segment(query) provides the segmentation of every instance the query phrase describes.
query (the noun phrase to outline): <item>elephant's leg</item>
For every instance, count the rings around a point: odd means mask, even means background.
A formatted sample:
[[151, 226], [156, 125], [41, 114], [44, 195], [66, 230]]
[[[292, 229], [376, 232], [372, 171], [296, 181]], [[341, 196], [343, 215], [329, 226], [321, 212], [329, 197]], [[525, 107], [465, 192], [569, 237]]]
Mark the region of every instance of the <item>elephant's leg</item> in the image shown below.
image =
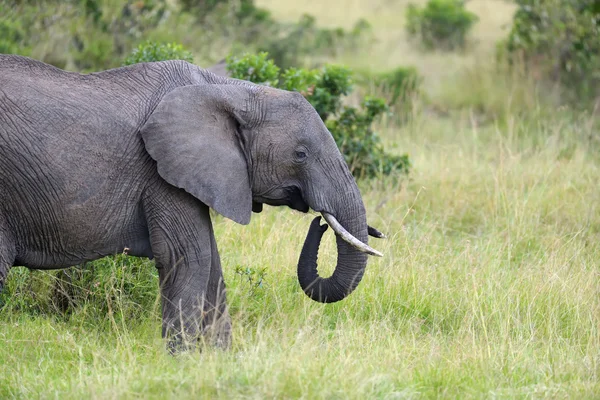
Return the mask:
[[169, 338], [169, 349], [173, 352], [194, 347], [201, 332], [204, 305], [211, 267], [211, 243], [212, 233], [208, 206], [204, 205], [184, 191], [165, 185], [159, 185], [144, 201], [144, 208], [148, 224], [152, 249], [158, 269], [162, 301], [163, 337]]
[[9, 257], [6, 256], [2, 254], [0, 254], [0, 292], [3, 290], [6, 278], [10, 269], [12, 265], [12, 262], [9, 262]]
[[0, 291], [2, 291], [6, 278], [10, 269], [13, 265], [15, 261], [16, 253], [16, 249], [13, 242], [10, 238], [8, 231], [4, 229], [0, 221]]
[[[210, 273], [204, 310], [203, 326], [205, 334], [209, 340], [217, 346], [224, 348], [229, 348], [231, 341], [231, 319], [228, 312], [226, 302], [226, 289], [223, 277], [221, 264], [216, 241], [214, 234], [211, 234], [211, 249], [212, 259]], [[213, 232], [211, 225], [211, 233]]]

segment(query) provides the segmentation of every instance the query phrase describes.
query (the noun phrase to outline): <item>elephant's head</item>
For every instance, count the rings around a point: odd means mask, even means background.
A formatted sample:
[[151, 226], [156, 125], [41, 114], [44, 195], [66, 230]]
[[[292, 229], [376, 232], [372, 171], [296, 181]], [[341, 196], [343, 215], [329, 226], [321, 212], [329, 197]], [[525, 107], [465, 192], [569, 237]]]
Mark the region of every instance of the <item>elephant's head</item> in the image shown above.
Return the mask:
[[185, 190], [226, 217], [242, 224], [249, 223], [252, 210], [260, 213], [263, 203], [271, 205], [286, 205], [303, 213], [311, 209], [322, 214], [337, 234], [338, 264], [332, 276], [324, 279], [317, 274], [316, 259], [320, 240], [325, 228], [316, 219], [309, 230], [298, 266], [298, 279], [305, 293], [313, 299], [322, 302], [333, 302], [341, 300], [354, 290], [362, 278], [367, 262], [367, 254], [380, 254], [367, 245], [369, 231], [364, 206], [357, 185], [332, 137], [315, 110], [300, 94], [260, 86], [236, 80], [227, 80], [222, 84], [212, 84], [185, 86], [173, 90], [164, 97], [151, 115], [141, 131], [147, 151], [156, 162], [159, 174], [169, 183]]

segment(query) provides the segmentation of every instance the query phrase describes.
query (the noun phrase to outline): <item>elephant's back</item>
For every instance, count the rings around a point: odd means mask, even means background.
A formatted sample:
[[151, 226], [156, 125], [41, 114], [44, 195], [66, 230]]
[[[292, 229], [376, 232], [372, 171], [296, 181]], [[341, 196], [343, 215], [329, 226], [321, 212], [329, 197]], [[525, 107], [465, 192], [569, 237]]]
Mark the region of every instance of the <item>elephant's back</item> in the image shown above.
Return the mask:
[[30, 75], [41, 74], [50, 75], [71, 74], [69, 73], [49, 64], [24, 56], [13, 54], [0, 54], [0, 80], [10, 77], [11, 74], [21, 74]]
[[106, 82], [104, 89], [99, 79], [86, 79], [83, 75], [67, 73], [52, 67], [39, 66], [36, 62], [31, 68], [13, 68], [6, 74], [6, 68], [2, 70], [0, 98], [0, 145], [3, 155], [0, 159], [0, 179], [7, 180], [7, 169], [23, 168], [23, 173], [38, 175], [42, 173], [41, 168], [57, 180], [77, 181], [78, 175], [104, 175], [119, 164], [124, 149], [134, 149], [140, 146], [136, 131], [144, 118], [140, 109], [143, 101], [135, 96], [122, 101], [110, 88], [114, 83]]
[[[115, 200], [111, 203], [134, 202], [136, 186], [144, 176], [150, 176], [153, 166], [145, 152], [138, 131], [144, 119], [145, 98], [152, 91], [139, 87], [136, 92], [124, 89], [118, 78], [105, 79], [103, 75], [85, 75], [70, 73], [24, 57], [0, 56], [0, 193], [0, 201], [14, 209], [4, 211], [14, 215], [40, 214], [36, 224], [51, 220], [58, 226], [70, 219], [85, 221], [90, 212], [103, 208], [108, 195]], [[36, 226], [41, 231], [51, 227]]]

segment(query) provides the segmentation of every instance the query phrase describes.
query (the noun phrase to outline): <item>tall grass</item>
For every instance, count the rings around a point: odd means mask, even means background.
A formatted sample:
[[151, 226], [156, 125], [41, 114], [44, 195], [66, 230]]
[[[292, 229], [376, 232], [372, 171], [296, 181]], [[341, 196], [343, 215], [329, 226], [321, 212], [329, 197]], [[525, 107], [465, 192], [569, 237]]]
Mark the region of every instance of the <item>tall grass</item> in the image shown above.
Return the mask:
[[[378, 129], [389, 148], [409, 152], [414, 166], [409, 179], [386, 178], [360, 183], [370, 223], [388, 234], [388, 239], [369, 242], [385, 254], [381, 259], [371, 258], [363, 282], [351, 296], [339, 303], [324, 305], [310, 301], [296, 284], [295, 265], [311, 217], [287, 209], [267, 207], [246, 227], [218, 217], [214, 223], [224, 267], [233, 324], [233, 348], [226, 352], [210, 348], [175, 358], [168, 355], [160, 336], [160, 312], [156, 285], [124, 289], [120, 275], [135, 266], [148, 283], [156, 279], [151, 262], [118, 256], [102, 262], [114, 263], [113, 272], [94, 288], [95, 292], [70, 314], [62, 314], [40, 299], [26, 299], [24, 291], [15, 290], [0, 313], [0, 398], [357, 398], [599, 398], [600, 390], [600, 164], [595, 116], [550, 108], [530, 91], [521, 93], [517, 79], [486, 68], [462, 69], [449, 80], [440, 80], [423, 105], [416, 103], [413, 118], [402, 126], [385, 120]], [[326, 274], [335, 262], [335, 247], [332, 232], [326, 232], [319, 260]], [[50, 272], [34, 272], [42, 298], [54, 280]], [[336, 2], [359, 14], [376, 2]], [[14, 268], [10, 275], [10, 288], [18, 288], [26, 271]], [[286, 3], [269, 3], [285, 14]], [[439, 60], [454, 59], [457, 55], [438, 55]]]

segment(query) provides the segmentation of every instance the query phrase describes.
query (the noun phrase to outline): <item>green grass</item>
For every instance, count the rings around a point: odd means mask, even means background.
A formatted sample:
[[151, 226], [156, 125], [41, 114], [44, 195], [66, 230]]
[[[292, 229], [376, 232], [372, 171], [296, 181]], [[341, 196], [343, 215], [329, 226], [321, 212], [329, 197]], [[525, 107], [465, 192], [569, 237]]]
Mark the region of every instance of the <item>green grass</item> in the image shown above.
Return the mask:
[[[65, 317], [47, 303], [55, 274], [12, 269], [8, 289], [14, 292], [0, 312], [0, 398], [259, 398], [387, 398], [600, 398], [600, 161], [595, 117], [547, 107], [537, 98], [532, 87], [490, 68], [479, 68], [486, 51], [476, 49], [466, 54], [409, 55], [425, 73], [428, 100], [416, 103], [414, 118], [404, 126], [385, 120], [378, 129], [389, 149], [409, 153], [414, 164], [409, 180], [387, 178], [361, 183], [370, 223], [388, 234], [388, 240], [371, 240], [369, 244], [385, 253], [382, 259], [371, 258], [363, 282], [349, 298], [329, 306], [310, 301], [296, 283], [295, 268], [306, 230], [313, 216], [269, 206], [246, 227], [218, 217], [215, 223], [234, 325], [232, 350], [225, 352], [209, 348], [175, 358], [168, 355], [160, 335], [160, 310], [152, 262], [119, 256], [101, 261], [114, 265], [100, 282], [90, 284], [88, 301]], [[402, 36], [391, 22], [402, 19], [405, 2], [386, 13], [383, 0], [367, 2], [349, 1], [341, 9], [350, 17], [365, 15], [379, 24], [380, 48], [391, 49], [394, 42], [381, 36], [388, 27], [395, 41]], [[477, 46], [490, 49], [501, 30], [490, 13], [510, 6], [500, 1], [472, 1], [468, 8], [481, 12], [490, 27]], [[350, 66], [402, 64], [402, 53], [376, 52]], [[319, 259], [326, 274], [336, 260], [333, 234], [327, 231]], [[300, 12], [285, 2], [267, 2], [283, 18], [293, 18]], [[262, 286], [235, 271], [236, 267], [249, 268], [253, 279], [265, 270]], [[130, 288], [124, 283], [134, 262], [141, 280]], [[35, 288], [39, 298], [31, 298], [29, 287]]]

